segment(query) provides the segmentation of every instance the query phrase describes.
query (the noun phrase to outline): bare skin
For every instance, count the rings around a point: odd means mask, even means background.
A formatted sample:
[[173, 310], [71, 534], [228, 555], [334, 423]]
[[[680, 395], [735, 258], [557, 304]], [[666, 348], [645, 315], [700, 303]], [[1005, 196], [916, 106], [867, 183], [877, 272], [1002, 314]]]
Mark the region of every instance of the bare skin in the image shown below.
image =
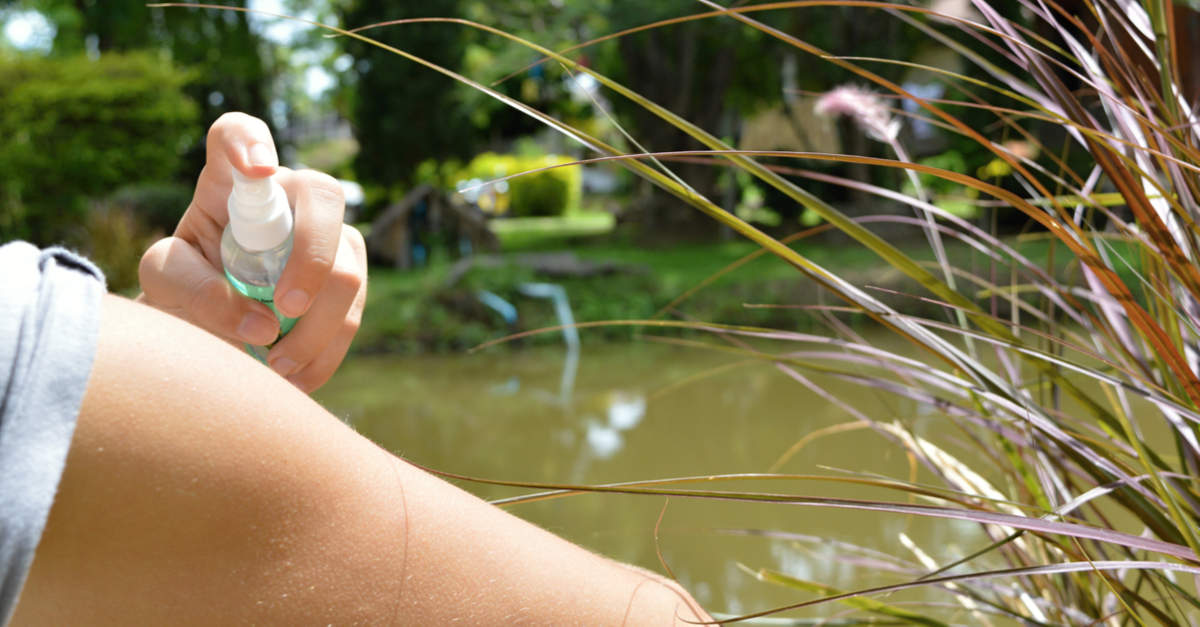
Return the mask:
[[12, 625], [413, 624], [609, 624], [668, 625], [710, 620], [684, 590], [658, 576], [597, 556], [504, 512], [401, 461], [354, 432], [289, 383], [232, 346], [181, 320], [112, 295], [104, 300], [100, 342], [59, 492]]

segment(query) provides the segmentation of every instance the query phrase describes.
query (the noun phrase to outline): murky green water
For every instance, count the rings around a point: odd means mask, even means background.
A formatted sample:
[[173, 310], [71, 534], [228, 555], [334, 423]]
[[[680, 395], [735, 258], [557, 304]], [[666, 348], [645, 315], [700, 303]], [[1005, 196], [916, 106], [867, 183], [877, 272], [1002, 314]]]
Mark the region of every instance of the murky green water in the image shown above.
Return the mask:
[[[352, 358], [317, 397], [328, 409], [386, 448], [415, 462], [446, 471], [489, 478], [570, 483], [600, 483], [682, 476], [765, 471], [806, 433], [853, 419], [768, 364], [734, 365], [736, 357], [660, 344], [588, 345], [585, 340], [572, 381], [564, 350], [486, 351], [474, 355], [409, 358]], [[770, 568], [846, 590], [907, 580], [867, 560], [856, 560], [828, 541], [847, 542], [914, 560], [899, 539], [903, 532], [937, 561], [948, 561], [987, 544], [976, 525], [884, 514], [786, 505], [753, 504], [673, 498], [658, 531], [662, 556], [681, 582], [711, 611], [737, 614], [805, 600], [812, 595], [759, 582], [738, 567]], [[510, 511], [601, 553], [662, 572], [655, 546], [654, 527], [666, 500], [662, 497], [591, 494], [509, 507]], [[905, 453], [867, 429], [823, 437], [788, 461], [783, 472], [830, 475], [846, 471], [908, 478], [910, 469]], [[900, 418], [925, 435], [953, 428], [942, 417], [901, 401], [850, 385], [822, 380], [821, 385], [877, 419]], [[827, 482], [758, 481], [727, 485], [739, 489], [905, 501], [904, 495]], [[488, 500], [518, 494], [512, 489], [468, 483], [463, 486]], [[845, 613], [847, 606], [827, 605], [791, 615], [830, 616]], [[822, 538], [818, 541], [765, 537], [751, 530], [767, 530]], [[931, 598], [920, 592], [886, 598], [891, 604]], [[723, 366], [718, 375], [701, 376]]]

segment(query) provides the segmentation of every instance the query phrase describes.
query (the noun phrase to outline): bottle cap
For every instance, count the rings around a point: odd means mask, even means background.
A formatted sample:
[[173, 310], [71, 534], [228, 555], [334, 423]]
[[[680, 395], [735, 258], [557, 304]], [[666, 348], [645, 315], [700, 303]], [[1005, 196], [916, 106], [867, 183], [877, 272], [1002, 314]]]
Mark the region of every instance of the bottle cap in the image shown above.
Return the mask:
[[233, 173], [233, 188], [228, 200], [228, 216], [234, 239], [241, 248], [250, 251], [260, 251], [272, 249], [283, 243], [292, 232], [293, 218], [284, 190], [272, 177], [254, 178], [247, 177], [235, 169]]

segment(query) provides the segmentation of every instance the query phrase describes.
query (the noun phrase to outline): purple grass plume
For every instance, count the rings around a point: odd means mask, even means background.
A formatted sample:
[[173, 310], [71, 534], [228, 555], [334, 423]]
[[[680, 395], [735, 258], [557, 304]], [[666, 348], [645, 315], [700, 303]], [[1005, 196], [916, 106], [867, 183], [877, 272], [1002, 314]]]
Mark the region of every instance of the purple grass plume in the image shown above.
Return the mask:
[[813, 109], [818, 115], [835, 117], [846, 116], [853, 118], [857, 125], [871, 138], [884, 143], [891, 143], [895, 141], [900, 130], [901, 122], [893, 117], [890, 110], [879, 95], [865, 88], [854, 85], [844, 85], [835, 88], [821, 95]]

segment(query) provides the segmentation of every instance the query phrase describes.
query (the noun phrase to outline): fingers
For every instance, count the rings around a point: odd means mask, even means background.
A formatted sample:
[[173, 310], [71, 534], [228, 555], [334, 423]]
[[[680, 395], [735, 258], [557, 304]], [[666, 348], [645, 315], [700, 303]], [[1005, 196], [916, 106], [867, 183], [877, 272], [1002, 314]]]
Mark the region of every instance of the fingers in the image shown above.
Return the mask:
[[286, 377], [291, 383], [306, 393], [311, 393], [329, 380], [344, 359], [346, 355], [358, 328], [358, 321], [352, 322], [348, 320], [339, 331], [338, 334], [321, 355], [307, 366]]
[[278, 336], [279, 327], [277, 319], [269, 308], [238, 293], [228, 282], [221, 271], [211, 265], [199, 251], [186, 241], [175, 237], [169, 237], [156, 242], [143, 256], [139, 266], [139, 278], [147, 304], [189, 321], [219, 336], [259, 345], [269, 344]]
[[268, 307], [241, 296], [223, 278], [220, 256], [221, 234], [228, 222], [227, 204], [235, 169], [252, 178], [273, 176], [285, 190], [295, 218], [292, 253], [274, 291], [275, 305], [283, 315], [300, 319], [295, 328], [272, 349], [268, 358], [276, 370], [307, 391], [324, 383], [341, 362], [357, 329], [365, 299], [366, 260], [362, 239], [356, 230], [343, 226], [344, 202], [340, 184], [329, 175], [280, 167], [268, 126], [261, 120], [242, 113], [226, 113], [213, 124], [206, 139], [207, 162], [198, 180], [192, 203], [176, 230], [175, 237], [156, 244], [143, 259], [141, 274], [147, 302], [189, 320], [225, 338], [235, 338], [261, 346], [276, 339], [279, 325]]
[[248, 177], [259, 178], [274, 175], [278, 169], [278, 158], [269, 129], [263, 120], [241, 113], [225, 113], [210, 128], [206, 141], [206, 164], [198, 180], [194, 203], [212, 216], [217, 218], [222, 227], [227, 221], [227, 201], [232, 185], [232, 169], [236, 168]]
[[215, 263], [220, 259], [216, 254], [221, 231], [228, 222], [227, 202], [232, 186], [232, 169], [236, 168], [246, 175], [257, 178], [273, 175], [278, 169], [278, 158], [270, 132], [264, 121], [243, 113], [225, 113], [211, 126], [206, 139], [206, 163], [198, 179], [192, 203], [174, 233], [199, 248]]
[[[290, 202], [294, 208], [295, 220], [293, 250], [275, 291], [275, 304], [285, 316], [298, 317], [306, 313], [330, 276], [342, 243], [344, 203], [341, 187], [337, 180], [325, 174], [310, 170], [294, 171], [281, 168], [276, 179], [288, 193]], [[365, 263], [359, 273], [365, 275]]]
[[238, 112], [230, 112], [222, 115], [210, 128], [206, 141], [207, 164], [228, 164], [250, 177], [257, 178], [273, 175], [278, 167], [278, 158], [269, 129], [263, 120]]
[[326, 382], [341, 363], [360, 324], [366, 297], [366, 254], [362, 236], [352, 227], [344, 225], [333, 269], [308, 310], [291, 331], [274, 346], [268, 355], [268, 362], [274, 370], [305, 391], [310, 392]]
[[199, 215], [186, 215], [176, 234], [202, 249], [209, 258], [213, 259], [213, 243], [219, 241], [219, 232], [228, 221], [226, 205], [231, 188], [231, 171], [235, 168], [251, 178], [273, 175], [287, 193], [295, 216], [293, 252], [275, 291], [275, 304], [285, 316], [298, 317], [306, 313], [331, 272], [339, 245], [344, 208], [344, 203], [340, 184], [330, 176], [310, 170], [298, 171], [278, 167], [278, 157], [268, 128], [263, 121], [243, 113], [225, 113], [210, 128], [206, 145], [207, 163], [200, 176], [193, 202]]

